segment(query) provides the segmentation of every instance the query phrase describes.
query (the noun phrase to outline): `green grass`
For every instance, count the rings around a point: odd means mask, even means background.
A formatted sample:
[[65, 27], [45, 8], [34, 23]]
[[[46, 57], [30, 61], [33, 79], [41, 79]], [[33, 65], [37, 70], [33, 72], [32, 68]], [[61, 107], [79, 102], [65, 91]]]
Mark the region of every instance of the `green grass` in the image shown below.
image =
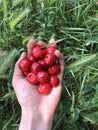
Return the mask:
[[20, 118], [20, 107], [15, 96], [12, 86], [11, 82], [13, 73], [14, 65], [21, 52], [26, 48], [27, 41], [31, 38], [38, 40], [42, 40], [48, 43], [48, 41], [52, 36], [57, 40], [55, 41], [61, 40], [57, 43], [58, 45], [58, 49], [60, 49], [64, 56], [65, 60], [65, 69], [63, 79], [63, 89], [61, 99], [58, 106], [54, 117], [53, 124], [53, 130], [98, 130], [98, 4], [97, 0], [32, 0], [34, 1], [28, 0], [12, 0], [11, 2], [8, 0], [0, 0], [0, 130], [13, 130], [18, 127], [19, 122]]

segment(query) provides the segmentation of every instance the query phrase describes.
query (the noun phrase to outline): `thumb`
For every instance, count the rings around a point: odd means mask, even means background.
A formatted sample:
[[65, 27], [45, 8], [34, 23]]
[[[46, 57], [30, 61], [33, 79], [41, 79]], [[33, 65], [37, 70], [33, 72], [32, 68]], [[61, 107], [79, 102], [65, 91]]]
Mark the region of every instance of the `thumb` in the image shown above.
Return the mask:
[[27, 53], [23, 52], [18, 60], [15, 65], [14, 73], [13, 78], [22, 78], [23, 77], [22, 72], [19, 67], [19, 63], [21, 60], [26, 58], [26, 54]]
[[55, 53], [56, 56], [58, 57], [60, 66], [61, 72], [59, 75], [59, 77], [62, 77], [63, 76], [64, 66], [64, 57], [62, 53], [61, 54], [59, 50], [56, 50]]

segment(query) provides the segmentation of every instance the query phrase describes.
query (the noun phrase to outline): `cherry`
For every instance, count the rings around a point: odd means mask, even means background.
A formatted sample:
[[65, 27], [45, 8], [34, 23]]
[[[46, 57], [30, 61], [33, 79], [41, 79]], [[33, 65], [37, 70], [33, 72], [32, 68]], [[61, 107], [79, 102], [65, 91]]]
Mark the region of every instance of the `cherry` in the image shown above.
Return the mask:
[[42, 49], [43, 51], [43, 55], [45, 56], [47, 52], [46, 49]]
[[38, 83], [37, 78], [37, 76], [31, 72], [27, 75], [27, 80], [32, 84], [37, 84]]
[[19, 68], [24, 72], [28, 71], [30, 67], [31, 63], [27, 57], [26, 59], [22, 59], [19, 63]]
[[43, 59], [39, 60], [38, 62], [42, 65], [43, 69], [48, 69], [48, 67], [45, 63], [45, 60]]
[[49, 78], [50, 78], [48, 73], [45, 71], [41, 71], [40, 72], [39, 71], [37, 75], [37, 79], [40, 83], [44, 84], [42, 83], [46, 83], [49, 82]]
[[57, 75], [60, 71], [60, 65], [58, 64], [53, 64], [55, 65], [50, 66], [48, 70], [48, 73], [51, 75]]
[[58, 83], [59, 85], [59, 80], [57, 76], [56, 75], [52, 75], [50, 78], [50, 83], [52, 87], [57, 87]]
[[45, 54], [44, 53], [42, 49], [41, 51], [41, 48], [37, 45], [33, 47], [32, 50], [32, 54], [34, 57], [34, 58], [38, 60], [44, 58]]
[[31, 63], [35, 62], [36, 62], [36, 61], [33, 55], [30, 55], [29, 57], [29, 61], [33, 62]]
[[35, 52], [36, 54], [39, 49], [40, 51], [40, 47], [38, 45], [34, 45], [36, 46], [33, 46], [31, 53], [34, 57], [37, 57], [33, 55], [35, 55]]
[[36, 62], [34, 62], [31, 66], [31, 72], [35, 74], [36, 74], [43, 69], [42, 68], [42, 67], [40, 63]]
[[44, 83], [46, 84], [39, 84], [38, 88], [38, 92], [44, 95], [46, 95], [50, 94], [50, 93], [52, 89], [50, 84], [48, 83]]
[[54, 46], [51, 46], [47, 47], [46, 51], [48, 52], [46, 53], [54, 53], [56, 49]]
[[56, 63], [56, 59], [57, 59], [55, 55], [51, 53], [47, 54], [46, 53], [45, 60], [45, 64], [49, 66], [50, 66]]

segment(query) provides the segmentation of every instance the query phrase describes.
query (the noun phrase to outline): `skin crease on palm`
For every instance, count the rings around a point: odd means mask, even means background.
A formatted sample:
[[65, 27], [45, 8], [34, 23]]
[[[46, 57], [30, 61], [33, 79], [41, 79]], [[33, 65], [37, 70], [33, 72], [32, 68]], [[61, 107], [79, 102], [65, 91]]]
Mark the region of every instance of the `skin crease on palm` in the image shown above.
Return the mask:
[[[56, 50], [55, 53], [55, 54], [59, 59], [61, 71], [59, 75], [58, 76], [60, 80], [59, 84], [55, 89], [54, 87], [49, 95], [43, 95], [39, 94], [37, 90], [37, 86], [35, 85], [30, 84], [22, 74], [21, 70], [19, 68], [19, 62], [20, 60], [26, 58], [24, 57], [30, 56], [32, 47], [34, 46], [33, 40], [32, 39], [30, 40], [29, 41], [27, 45], [28, 52], [27, 56], [25, 52], [24, 51], [21, 55], [18, 61], [16, 62], [12, 82], [17, 98], [20, 105], [22, 109], [29, 111], [33, 111], [40, 114], [42, 116], [47, 116], [51, 118], [54, 114], [56, 108], [60, 98], [62, 87], [62, 82], [61, 84], [63, 74], [64, 66], [64, 59], [63, 55], [58, 51], [60, 50]], [[49, 42], [49, 43], [51, 46], [55, 46], [56, 48], [55, 40], [53, 39], [52, 38]], [[42, 46], [41, 44], [40, 46]]]

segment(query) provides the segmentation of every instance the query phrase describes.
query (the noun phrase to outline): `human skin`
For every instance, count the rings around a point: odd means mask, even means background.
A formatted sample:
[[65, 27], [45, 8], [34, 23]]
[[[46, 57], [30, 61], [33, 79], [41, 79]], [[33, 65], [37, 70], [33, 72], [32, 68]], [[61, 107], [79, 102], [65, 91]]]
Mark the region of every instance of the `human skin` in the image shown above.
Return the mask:
[[[13, 87], [19, 103], [21, 107], [21, 120], [19, 126], [19, 130], [50, 130], [52, 125], [52, 121], [54, 113], [60, 99], [61, 92], [62, 88], [62, 80], [64, 68], [64, 58], [62, 54], [61, 54], [59, 50], [57, 50], [55, 51], [55, 55], [58, 57], [60, 65], [60, 70], [61, 70], [59, 74], [58, 75], [59, 80], [60, 80], [59, 84], [55, 89], [54, 87], [49, 95], [43, 95], [39, 93], [38, 93], [36, 85], [33, 85], [29, 83], [23, 75], [19, 67], [19, 64], [20, 60], [25, 58], [29, 56], [30, 56], [32, 47], [35, 45], [34, 40], [32, 39], [28, 41], [27, 48], [28, 51], [27, 56], [25, 52], [22, 53], [18, 61], [16, 62], [14, 72], [12, 81]], [[55, 40], [53, 39], [49, 42], [51, 46], [55, 46], [56, 48]], [[39, 45], [42, 46], [44, 45]]]

